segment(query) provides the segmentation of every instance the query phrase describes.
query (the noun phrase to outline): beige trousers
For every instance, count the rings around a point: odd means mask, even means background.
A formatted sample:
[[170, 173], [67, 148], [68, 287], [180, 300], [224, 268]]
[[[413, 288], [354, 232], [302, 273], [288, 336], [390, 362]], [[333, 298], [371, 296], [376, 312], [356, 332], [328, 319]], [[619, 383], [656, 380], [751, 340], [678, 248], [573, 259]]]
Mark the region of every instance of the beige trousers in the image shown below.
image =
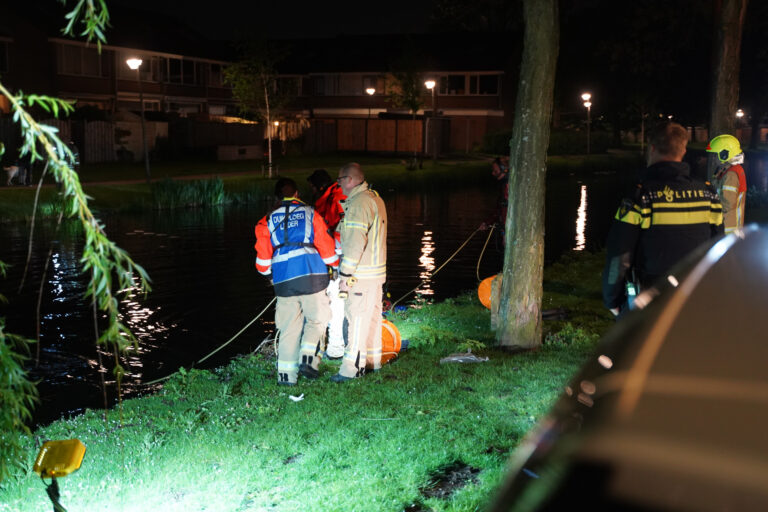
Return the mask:
[[317, 370], [320, 362], [321, 344], [331, 314], [329, 300], [324, 289], [313, 294], [288, 297], [277, 297], [275, 320], [276, 327], [280, 332], [277, 356], [278, 381], [282, 382], [297, 383], [298, 369], [300, 363], [309, 365]]
[[345, 324], [347, 328], [347, 345], [339, 373], [343, 376], [352, 378], [361, 376], [365, 373], [366, 362], [377, 371], [381, 366], [382, 340], [382, 282], [377, 280], [373, 282], [365, 280], [359, 280], [349, 291], [345, 306]]

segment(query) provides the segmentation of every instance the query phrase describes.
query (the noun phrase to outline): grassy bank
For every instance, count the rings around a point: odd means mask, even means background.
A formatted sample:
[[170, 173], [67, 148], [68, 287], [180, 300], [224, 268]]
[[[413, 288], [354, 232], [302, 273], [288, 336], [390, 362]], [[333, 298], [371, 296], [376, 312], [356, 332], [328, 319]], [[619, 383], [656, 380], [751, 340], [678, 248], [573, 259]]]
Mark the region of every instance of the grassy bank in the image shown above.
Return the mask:
[[[238, 203], [271, 200], [274, 182], [261, 176], [261, 161], [229, 162], [199, 162], [156, 163], [153, 173], [157, 180], [150, 186], [143, 183], [118, 183], [122, 179], [141, 179], [143, 168], [125, 164], [104, 164], [84, 167], [80, 174], [86, 193], [94, 198], [93, 206], [101, 214], [137, 211], [153, 208], [163, 209], [204, 204]], [[424, 162], [424, 168], [412, 171], [406, 169], [398, 158], [374, 157], [362, 157], [367, 179], [380, 191], [417, 191], [459, 187], [485, 180], [490, 184], [487, 158], [443, 160], [433, 167], [431, 160]], [[638, 158], [633, 154], [606, 154], [606, 155], [550, 157], [549, 172], [593, 172], [622, 171], [636, 168]], [[307, 157], [286, 160], [282, 174], [296, 179], [305, 198], [311, 196], [306, 179], [316, 167], [325, 167], [333, 177], [339, 166], [360, 155], [336, 155], [311, 158]], [[19, 188], [0, 188], [0, 221], [24, 220], [31, 217], [35, 187]], [[57, 193], [51, 179], [41, 192], [39, 215], [45, 217], [57, 214]], [[221, 186], [207, 186], [212, 180], [221, 180]], [[189, 180], [192, 175], [198, 179]]]
[[[564, 307], [570, 310], [570, 322], [547, 323], [547, 340], [539, 351], [513, 355], [489, 347], [475, 352], [490, 360], [479, 364], [440, 364], [440, 358], [479, 343], [493, 345], [488, 313], [472, 293], [443, 303], [410, 309], [391, 317], [411, 346], [399, 360], [362, 379], [340, 385], [327, 381], [337, 367], [323, 363], [319, 381], [301, 380], [295, 388], [281, 388], [275, 384], [274, 357], [270, 352], [241, 357], [222, 369], [181, 371], [173, 376], [158, 394], [124, 402], [122, 409], [109, 411], [106, 424], [97, 410], [41, 428], [27, 441], [29, 458], [23, 465], [30, 469], [40, 440], [78, 437], [88, 447], [82, 469], [61, 481], [63, 505], [70, 510], [116, 510], [243, 511], [247, 510], [374, 511], [427, 510], [474, 510], [486, 503], [503, 476], [506, 460], [521, 438], [544, 413], [611, 321], [599, 304], [599, 280], [594, 276], [603, 258], [583, 254], [546, 270], [545, 307]], [[0, 485], [0, 511], [41, 511], [50, 509], [40, 478], [25, 470]], [[465, 486], [440, 493], [440, 475], [447, 467], [464, 468]], [[304, 397], [294, 402], [289, 395]]]

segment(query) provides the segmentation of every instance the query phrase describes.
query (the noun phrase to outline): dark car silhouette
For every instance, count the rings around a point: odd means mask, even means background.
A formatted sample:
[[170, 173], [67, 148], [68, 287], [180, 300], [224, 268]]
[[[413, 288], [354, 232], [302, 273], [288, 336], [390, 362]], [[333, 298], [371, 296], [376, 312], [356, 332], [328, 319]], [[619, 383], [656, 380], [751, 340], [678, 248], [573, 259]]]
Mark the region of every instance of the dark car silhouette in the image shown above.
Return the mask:
[[582, 369], [547, 416], [517, 450], [508, 476], [490, 510], [519, 510], [738, 511], [768, 511], [768, 231], [751, 226], [699, 249], [653, 287], [638, 295], [638, 308], [615, 326], [600, 343], [598, 351]]

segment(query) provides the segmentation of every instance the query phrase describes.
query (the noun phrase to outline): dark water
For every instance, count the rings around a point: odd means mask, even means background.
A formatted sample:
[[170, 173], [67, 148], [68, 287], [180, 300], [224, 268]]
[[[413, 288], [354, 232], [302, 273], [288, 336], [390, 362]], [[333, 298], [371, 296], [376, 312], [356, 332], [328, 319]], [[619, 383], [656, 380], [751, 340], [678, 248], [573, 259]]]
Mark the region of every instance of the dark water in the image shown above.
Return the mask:
[[[153, 390], [141, 384], [189, 366], [235, 334], [274, 297], [271, 288], [254, 269], [253, 226], [266, 211], [267, 205], [255, 205], [245, 208], [224, 208], [113, 216], [105, 219], [108, 235], [150, 273], [153, 291], [147, 298], [122, 301], [124, 320], [140, 340], [138, 349], [123, 358], [125, 369], [124, 392], [130, 396]], [[0, 283], [0, 290], [11, 302], [0, 310], [7, 320], [7, 331], [35, 338], [37, 293], [49, 246], [54, 249], [43, 289], [39, 366], [30, 365], [31, 374], [40, 380], [41, 403], [36, 412], [36, 421], [43, 422], [103, 404], [91, 306], [82, 298], [86, 281], [77, 270], [82, 242], [76, 229], [64, 227], [56, 237], [53, 224], [41, 223], [36, 228], [29, 278], [21, 294], [17, 294], [26, 255], [29, 227], [24, 224], [0, 224], [0, 260], [12, 265], [5, 280]], [[494, 184], [481, 177], [478, 186], [460, 191], [419, 194], [396, 194], [392, 191], [382, 191], [389, 215], [387, 288], [394, 300], [418, 285], [421, 299], [441, 300], [477, 287], [476, 266], [488, 232], [480, 233], [433, 279], [424, 279], [447, 259], [493, 210], [497, 192]], [[607, 173], [583, 178], [568, 176], [550, 178], [547, 185], [546, 228], [546, 259], [551, 262], [566, 251], [601, 248], [620, 196], [633, 181], [633, 177]], [[225, 349], [199, 366], [209, 368], [223, 364], [235, 355], [253, 350], [274, 328], [271, 310]], [[480, 278], [496, 273], [502, 267], [501, 238], [493, 236], [480, 265]], [[111, 384], [111, 355], [104, 353], [105, 379]], [[109, 404], [115, 400], [114, 384], [107, 387]]]

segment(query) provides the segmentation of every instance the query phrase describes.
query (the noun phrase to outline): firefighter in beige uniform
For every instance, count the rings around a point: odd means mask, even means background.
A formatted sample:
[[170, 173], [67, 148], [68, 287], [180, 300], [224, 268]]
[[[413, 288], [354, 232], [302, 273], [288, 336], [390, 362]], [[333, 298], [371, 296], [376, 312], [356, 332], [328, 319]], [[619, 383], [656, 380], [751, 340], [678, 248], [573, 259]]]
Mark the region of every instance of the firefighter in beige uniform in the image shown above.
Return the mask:
[[341, 294], [346, 293], [345, 318], [347, 329], [347, 344], [339, 373], [330, 379], [339, 382], [362, 376], [365, 372], [366, 362], [375, 370], [381, 368], [382, 337], [382, 289], [386, 276], [386, 249], [387, 217], [384, 203], [377, 193], [370, 190], [359, 164], [349, 163], [339, 170], [338, 182], [347, 197], [343, 204], [345, 216], [337, 228], [341, 237], [342, 260], [339, 269]]
[[706, 151], [717, 155], [719, 163], [717, 171], [714, 176], [713, 182], [722, 203], [724, 221], [725, 235], [744, 227], [744, 216], [747, 188], [745, 172], [741, 164], [744, 162], [744, 154], [736, 137], [724, 133], [712, 139], [708, 145]]

